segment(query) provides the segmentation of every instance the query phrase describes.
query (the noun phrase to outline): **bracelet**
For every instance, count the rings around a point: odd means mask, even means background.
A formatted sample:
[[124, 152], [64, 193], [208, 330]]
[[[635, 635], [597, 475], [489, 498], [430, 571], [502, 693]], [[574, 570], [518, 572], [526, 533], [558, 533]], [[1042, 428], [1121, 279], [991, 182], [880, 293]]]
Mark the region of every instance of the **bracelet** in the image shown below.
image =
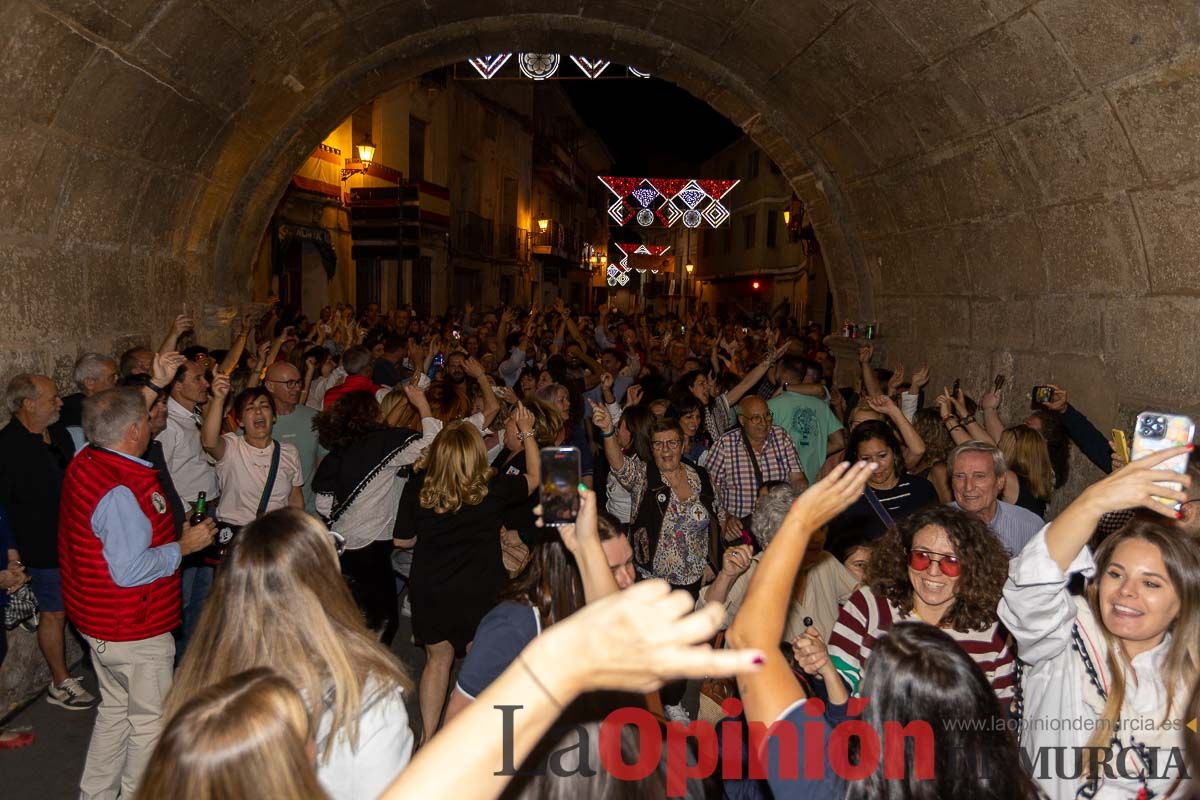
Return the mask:
[[615, 425], [610, 431], [606, 432], [602, 432], [602, 438], [610, 438], [616, 435], [617, 431]]
[[518, 432], [517, 437], [519, 441], [523, 442], [527, 439], [532, 438], [536, 435], [532, 430], [528, 432]]
[[948, 428], [948, 433], [952, 433], [955, 430], [964, 428], [964, 426], [960, 423], [952, 427]]
[[533, 671], [519, 652], [516, 658], [533, 681], [539, 688], [551, 701], [560, 711], [564, 708], [562, 705], [541, 681]]

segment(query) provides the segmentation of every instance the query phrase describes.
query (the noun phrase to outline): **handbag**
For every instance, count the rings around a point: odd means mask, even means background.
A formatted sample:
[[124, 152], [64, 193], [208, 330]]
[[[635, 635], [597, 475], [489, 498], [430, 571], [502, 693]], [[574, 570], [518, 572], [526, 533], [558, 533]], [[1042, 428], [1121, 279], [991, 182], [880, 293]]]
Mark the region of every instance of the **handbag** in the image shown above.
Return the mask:
[[[205, 563], [210, 566], [215, 566], [219, 565], [236, 535], [243, 526], [222, 522], [218, 520], [217, 525], [218, 529], [216, 543], [205, 551]], [[261, 517], [266, 511], [277, 476], [281, 453], [281, 448], [279, 443], [275, 440], [270, 468], [256, 512], [255, 517]]]
[[29, 583], [21, 587], [8, 598], [8, 603], [4, 610], [4, 625], [6, 629], [11, 630], [27, 620], [33, 620], [35, 626], [38, 609], [36, 598]]

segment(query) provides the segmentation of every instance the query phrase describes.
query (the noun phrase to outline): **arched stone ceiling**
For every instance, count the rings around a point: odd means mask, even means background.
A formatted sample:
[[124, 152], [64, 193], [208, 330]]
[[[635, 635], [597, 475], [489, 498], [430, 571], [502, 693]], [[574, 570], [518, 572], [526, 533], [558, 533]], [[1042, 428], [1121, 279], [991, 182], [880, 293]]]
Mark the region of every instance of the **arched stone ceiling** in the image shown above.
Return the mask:
[[178, 297], [240, 296], [253, 250], [290, 173], [334, 123], [362, 101], [424, 70], [479, 53], [521, 49], [601, 54], [639, 66], [702, 97], [754, 135], [813, 208], [840, 314], [877, 317], [891, 356], [933, 360], [936, 380], [958, 376], [977, 385], [997, 369], [1015, 370], [1018, 387], [1054, 378], [1078, 387], [1095, 413], [1113, 415], [1152, 401], [1190, 407], [1200, 368], [1187, 346], [1200, 315], [1195, 266], [1200, 187], [1200, 17], [1192, 0], [707, 0], [694, 2], [606, 0], [8, 0], [0, 20], [0, 253], [8, 280], [0, 282], [0, 355], [9, 367], [60, 364], [82, 346], [109, 346], [163, 324]]

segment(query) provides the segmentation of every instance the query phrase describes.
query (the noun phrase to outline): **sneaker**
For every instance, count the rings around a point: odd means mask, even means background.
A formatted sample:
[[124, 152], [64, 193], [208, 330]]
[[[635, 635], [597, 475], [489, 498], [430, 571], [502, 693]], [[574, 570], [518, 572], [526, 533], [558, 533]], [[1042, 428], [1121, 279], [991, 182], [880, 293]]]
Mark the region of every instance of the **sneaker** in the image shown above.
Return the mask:
[[663, 708], [668, 721], [679, 722], [688, 725], [691, 721], [690, 717], [682, 705], [667, 705]]
[[48, 690], [48, 702], [70, 710], [85, 710], [94, 706], [96, 699], [93, 695], [83, 688], [78, 678], [70, 677], [57, 686], [51, 683]]
[[403, 617], [410, 618], [412, 617], [411, 607], [407, 593], [401, 606], [400, 612]]

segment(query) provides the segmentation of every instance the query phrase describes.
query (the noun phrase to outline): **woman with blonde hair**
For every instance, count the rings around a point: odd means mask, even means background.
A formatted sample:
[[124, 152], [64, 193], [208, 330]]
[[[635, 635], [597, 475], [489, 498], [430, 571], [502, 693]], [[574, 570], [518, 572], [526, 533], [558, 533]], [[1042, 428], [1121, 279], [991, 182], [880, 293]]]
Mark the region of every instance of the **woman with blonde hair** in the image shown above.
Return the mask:
[[332, 798], [376, 797], [408, 762], [414, 745], [403, 696], [412, 686], [399, 663], [368, 630], [341, 575], [334, 538], [318, 520], [302, 512], [288, 509], [267, 514], [243, 528], [224, 560], [167, 701], [166, 717], [171, 717], [202, 690], [246, 670], [264, 666], [274, 667], [303, 693], [314, 737], [318, 779]]
[[1006, 464], [1017, 480], [1007, 480], [1002, 498], [1005, 502], [1023, 507], [1044, 518], [1054, 489], [1054, 472], [1045, 438], [1031, 427], [1023, 424], [1005, 429], [1000, 435], [998, 445], [1004, 455]]
[[297, 800], [325, 800], [327, 796], [317, 780], [309, 750], [312, 736], [308, 711], [296, 688], [279, 674], [263, 666], [233, 675], [199, 692], [180, 707], [165, 728], [147, 768], [138, 793], [139, 799], [174, 798], [178, 800], [221, 800], [238, 797], [285, 797]]
[[[1192, 450], [1192, 445], [1165, 450], [1132, 463], [1088, 488], [1012, 560], [998, 613], [1016, 641], [1026, 670], [1023, 682], [1024, 718], [1021, 741], [1033, 758], [1053, 747], [1075, 759], [1039, 782], [1053, 800], [1069, 800], [1078, 796], [1108, 798], [1188, 796], [1186, 789], [1177, 795], [1171, 789], [1186, 776], [1171, 749], [1178, 748], [1189, 694], [1200, 670], [1200, 563], [1193, 542], [1169, 525], [1137, 518], [1107, 538], [1093, 555], [1086, 546], [1101, 517], [1108, 512], [1139, 506], [1174, 519], [1180, 513], [1157, 499], [1184, 503], [1192, 477], [1162, 471], [1162, 462]], [[1073, 597], [1067, 588], [1075, 572], [1087, 578], [1086, 597]], [[1184, 485], [1185, 491], [1177, 491], [1163, 481], [1164, 474]], [[1119, 770], [1096, 769], [1095, 753], [1103, 764], [1117, 763]]]
[[533, 413], [520, 403], [512, 417], [527, 465], [523, 475], [494, 474], [488, 465], [483, 440], [478, 428], [469, 422], [450, 423], [436, 436], [418, 472], [409, 480], [401, 497], [395, 535], [405, 544], [416, 538], [409, 590], [414, 636], [425, 647], [427, 659], [421, 676], [419, 694], [425, 742], [439, 727], [454, 659], [464, 655], [482, 618], [495, 606], [509, 578], [502, 559], [500, 529], [506, 511], [524, 504], [540, 482], [540, 460]]

